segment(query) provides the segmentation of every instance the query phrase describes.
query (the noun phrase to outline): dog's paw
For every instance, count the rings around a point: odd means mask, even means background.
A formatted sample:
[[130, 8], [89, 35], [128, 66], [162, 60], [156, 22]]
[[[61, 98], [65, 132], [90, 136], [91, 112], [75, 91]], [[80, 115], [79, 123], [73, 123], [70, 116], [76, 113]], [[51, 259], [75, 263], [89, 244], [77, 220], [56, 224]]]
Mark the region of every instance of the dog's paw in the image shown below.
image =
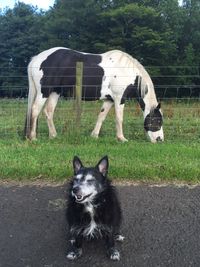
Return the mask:
[[75, 252], [71, 251], [72, 252], [68, 252], [67, 257], [67, 259], [72, 260], [78, 259], [77, 258], [77, 256]]
[[110, 259], [114, 261], [119, 261], [120, 259], [120, 254], [118, 250], [114, 250], [110, 256]]
[[71, 260], [75, 260], [81, 256], [82, 254], [82, 249], [78, 249], [75, 253], [75, 251], [70, 251], [68, 252], [66, 258], [67, 256], [67, 259]]
[[120, 235], [116, 235], [115, 238], [116, 241], [123, 242], [125, 238], [124, 236]]

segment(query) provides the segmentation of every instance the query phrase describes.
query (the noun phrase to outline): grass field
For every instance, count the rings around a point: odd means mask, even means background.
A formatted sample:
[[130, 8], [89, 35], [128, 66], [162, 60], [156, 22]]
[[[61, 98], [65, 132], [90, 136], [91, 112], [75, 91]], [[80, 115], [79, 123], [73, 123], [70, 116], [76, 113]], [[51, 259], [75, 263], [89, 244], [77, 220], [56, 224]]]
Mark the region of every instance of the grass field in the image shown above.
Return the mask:
[[77, 129], [73, 101], [67, 101], [61, 100], [58, 105], [55, 114], [55, 122], [58, 133], [58, 137], [53, 140], [49, 140], [47, 127], [44, 115], [40, 115], [38, 134], [38, 141], [30, 142], [22, 138], [26, 110], [27, 104], [25, 100], [16, 100], [0, 99], [0, 180], [35, 181], [63, 181], [72, 176], [72, 159], [74, 155], [78, 155], [86, 165], [95, 165], [101, 157], [105, 155], [109, 156], [110, 164], [109, 175], [112, 179], [151, 182], [167, 182], [178, 181], [182, 182], [195, 183], [200, 181], [200, 104], [199, 100], [194, 101], [190, 100], [167, 100], [162, 103], [162, 108], [164, 115], [164, 124], [165, 142], [156, 144], [151, 144], [147, 139], [144, 133], [143, 126], [143, 119], [141, 111], [135, 102], [127, 102], [125, 110], [124, 123], [124, 133], [129, 142], [125, 143], [118, 142], [115, 137], [115, 127], [114, 110], [111, 111], [107, 119], [104, 123], [99, 139], [94, 139], [89, 136], [94, 126], [101, 106], [101, 102], [87, 102], [82, 104], [82, 113], [81, 126]]

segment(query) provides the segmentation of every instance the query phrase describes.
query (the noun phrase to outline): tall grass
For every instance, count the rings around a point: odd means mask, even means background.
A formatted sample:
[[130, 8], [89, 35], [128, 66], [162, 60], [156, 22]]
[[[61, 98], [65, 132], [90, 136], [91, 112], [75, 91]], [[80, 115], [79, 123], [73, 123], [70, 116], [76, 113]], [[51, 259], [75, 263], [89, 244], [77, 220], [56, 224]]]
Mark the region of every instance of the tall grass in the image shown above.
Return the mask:
[[122, 179], [140, 181], [177, 181], [198, 182], [200, 178], [200, 108], [199, 101], [185, 100], [169, 100], [162, 103], [162, 108], [164, 115], [164, 124], [165, 142], [156, 144], [151, 144], [147, 139], [143, 129], [143, 119], [141, 111], [137, 104], [133, 101], [127, 102], [124, 117], [124, 131], [125, 137], [129, 139], [129, 143], [121, 143], [116, 140], [115, 135], [115, 123], [114, 110], [111, 111], [103, 125], [99, 139], [94, 139], [89, 136], [95, 124], [102, 102], [83, 102], [81, 124], [79, 129], [76, 124], [76, 115], [74, 111], [74, 102], [61, 100], [58, 104], [55, 114], [55, 122], [58, 134], [58, 137], [53, 140], [48, 139], [48, 131], [45, 119], [42, 113], [39, 120], [38, 136], [38, 140], [34, 142], [30, 142], [22, 138], [24, 124], [27, 104], [25, 100], [19, 100], [1, 99], [0, 104], [0, 179], [31, 180], [41, 180], [62, 181], [68, 178], [72, 175], [72, 166], [71, 162], [74, 155], [79, 155], [86, 166], [96, 164], [101, 157], [107, 154], [110, 160], [110, 167], [109, 174], [112, 179]]

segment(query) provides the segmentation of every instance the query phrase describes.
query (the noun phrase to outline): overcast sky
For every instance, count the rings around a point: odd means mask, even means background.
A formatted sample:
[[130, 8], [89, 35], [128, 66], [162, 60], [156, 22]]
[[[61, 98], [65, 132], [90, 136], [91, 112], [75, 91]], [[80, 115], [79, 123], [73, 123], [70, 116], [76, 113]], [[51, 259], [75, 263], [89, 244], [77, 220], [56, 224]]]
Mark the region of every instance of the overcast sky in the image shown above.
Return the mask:
[[[51, 6], [53, 6], [54, 2], [54, 0], [20, 0], [20, 2], [23, 2], [27, 4], [31, 4], [35, 6], [38, 6], [38, 8], [41, 8], [46, 10], [47, 9]], [[7, 6], [11, 8], [13, 8], [13, 7], [16, 1], [17, 2], [19, 1], [17, 0], [0, 0], [0, 8], [2, 8], [2, 9], [6, 7]]]
[[[54, 0], [20, 0], [20, 1], [25, 3], [27, 4], [31, 4], [38, 7], [39, 8], [45, 9], [46, 10], [51, 6], [53, 6], [54, 2]], [[16, 1], [17, 2], [19, 1], [17, 0], [0, 0], [0, 8], [2, 8], [2, 9], [6, 7], [7, 6], [11, 8], [13, 8], [13, 7]], [[182, 3], [182, 0], [179, 0], [179, 3]]]

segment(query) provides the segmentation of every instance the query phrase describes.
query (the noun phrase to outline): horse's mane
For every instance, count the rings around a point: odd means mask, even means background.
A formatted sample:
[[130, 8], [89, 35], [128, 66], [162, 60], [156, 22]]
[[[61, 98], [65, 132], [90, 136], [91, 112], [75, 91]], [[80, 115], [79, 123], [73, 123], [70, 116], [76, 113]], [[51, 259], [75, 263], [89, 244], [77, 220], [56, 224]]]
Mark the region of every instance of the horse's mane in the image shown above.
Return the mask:
[[158, 105], [156, 97], [153, 83], [150, 76], [146, 70], [140, 62], [136, 59], [128, 55], [127, 55], [132, 63], [132, 68], [138, 72], [138, 83], [137, 87], [139, 91], [140, 88], [141, 96], [143, 99], [147, 93], [148, 91], [148, 96], [151, 108], [152, 107], [154, 107]]

